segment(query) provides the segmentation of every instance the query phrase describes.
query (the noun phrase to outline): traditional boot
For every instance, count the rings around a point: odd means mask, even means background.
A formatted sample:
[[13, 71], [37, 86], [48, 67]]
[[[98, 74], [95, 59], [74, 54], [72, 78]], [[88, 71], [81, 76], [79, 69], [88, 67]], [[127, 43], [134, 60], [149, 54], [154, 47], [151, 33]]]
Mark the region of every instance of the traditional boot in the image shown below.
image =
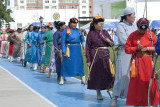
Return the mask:
[[33, 69], [35, 72], [37, 70], [38, 64], [36, 63]]
[[30, 69], [34, 68], [33, 67], [33, 63], [30, 64]]
[[57, 76], [57, 81], [60, 81], [61, 77], [58, 73]]
[[58, 84], [63, 85], [64, 83], [64, 77], [61, 76], [60, 81], [60, 83]]
[[85, 76], [81, 76], [81, 84], [85, 84]]
[[97, 90], [97, 99], [99, 100], [103, 100], [103, 98], [101, 94], [100, 90]]
[[13, 56], [10, 57], [10, 62], [13, 62]]
[[113, 97], [112, 98], [111, 107], [117, 107], [117, 98], [119, 97], [115, 96]]
[[24, 61], [24, 67], [26, 67], [27, 63], [27, 61]]
[[47, 66], [45, 64], [43, 67], [43, 70], [39, 72], [41, 73], [45, 73], [46, 71]]
[[47, 78], [51, 78], [50, 77], [52, 70], [53, 69], [49, 69], [49, 71], [47, 77]]
[[24, 64], [24, 59], [20, 59], [22, 60], [22, 67]]

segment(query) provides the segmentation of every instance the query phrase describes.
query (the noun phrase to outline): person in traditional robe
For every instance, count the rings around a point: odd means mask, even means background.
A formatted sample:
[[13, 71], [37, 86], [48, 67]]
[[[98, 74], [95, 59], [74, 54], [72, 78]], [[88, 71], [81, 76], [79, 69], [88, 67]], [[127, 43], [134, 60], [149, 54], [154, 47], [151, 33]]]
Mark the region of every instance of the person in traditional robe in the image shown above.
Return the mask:
[[39, 29], [40, 29], [39, 25], [35, 25], [37, 26], [34, 26], [33, 31], [31, 34], [31, 38], [32, 42], [31, 41], [32, 46], [31, 49], [30, 62], [31, 66], [30, 64], [30, 68], [34, 70], [34, 71], [37, 70], [38, 64], [37, 59], [38, 59], [36, 55], [38, 51], [38, 46], [40, 45], [37, 45], [37, 40], [39, 33]]
[[[59, 81], [60, 80], [61, 68], [62, 61], [61, 56], [62, 58], [62, 53], [60, 52], [61, 48], [61, 39], [62, 33], [66, 28], [65, 22], [61, 21], [58, 23], [57, 31], [54, 33], [53, 38], [53, 42], [55, 49], [54, 47], [55, 51], [54, 50], [55, 54], [55, 63], [54, 63], [56, 66], [57, 80]], [[50, 77], [51, 72], [48, 73], [50, 73], [49, 75]]]
[[[10, 47], [9, 37], [7, 40], [8, 42], [7, 46], [6, 53], [5, 57], [8, 57], [8, 60], [9, 58], [8, 55], [9, 57], [9, 45]], [[8, 38], [9, 36], [11, 32], [10, 33], [11, 29], [9, 28], [7, 28], [5, 33], [8, 35]]]
[[44, 55], [45, 51], [45, 49], [46, 45], [45, 47], [43, 38], [46, 32], [46, 27], [44, 23], [41, 28], [41, 30], [38, 36], [37, 41], [38, 50], [37, 55], [37, 61], [40, 66], [43, 64], [44, 64], [44, 57], [45, 53]]
[[[125, 52], [128, 54], [132, 54], [131, 65], [130, 78], [128, 91], [126, 104], [128, 105], [132, 105], [137, 107], [140, 106], [148, 106], [148, 94], [149, 84], [151, 76], [153, 66], [152, 53], [155, 53], [155, 48], [157, 40], [157, 38], [154, 33], [149, 30], [149, 21], [145, 18], [140, 18], [137, 22], [138, 30], [130, 34], [126, 42], [125, 47]], [[150, 98], [151, 106], [160, 104], [159, 103], [159, 92], [156, 78], [154, 73], [154, 76], [151, 88]]]
[[111, 107], [116, 107], [117, 105], [117, 99], [118, 97], [125, 98], [126, 98], [128, 90], [129, 80], [129, 74], [127, 79], [126, 82], [127, 80], [127, 82], [125, 87], [123, 96], [120, 96], [121, 92], [123, 88], [125, 78], [124, 78], [127, 74], [127, 72], [129, 64], [131, 57], [131, 55], [130, 54], [126, 54], [125, 51], [124, 47], [127, 39], [129, 35], [137, 29], [137, 27], [135, 23], [134, 24], [135, 18], [135, 12], [134, 8], [130, 7], [126, 7], [128, 8], [125, 8], [123, 14], [124, 16], [121, 17], [121, 21], [120, 22], [117, 26], [116, 34], [118, 38], [119, 47], [118, 48], [118, 54], [116, 68], [115, 80], [114, 83], [112, 96], [113, 96], [111, 104]]
[[26, 49], [25, 60], [24, 58], [25, 63], [24, 61], [24, 67], [26, 67], [28, 61], [29, 63], [30, 61], [31, 49], [32, 45], [32, 41], [31, 34], [33, 31], [33, 25], [30, 25], [28, 28], [29, 30], [26, 35], [25, 37], [25, 41], [27, 45]]
[[21, 47], [21, 53], [20, 58], [23, 66], [25, 57], [26, 49], [27, 45], [25, 41], [25, 37], [28, 31], [28, 29], [24, 29], [22, 38], [21, 42], [22, 40]]
[[9, 50], [9, 56], [10, 58], [9, 59], [11, 63], [13, 61], [13, 57], [11, 57], [12, 55], [14, 43], [11, 38], [12, 38], [13, 35], [14, 37], [14, 30], [11, 29], [10, 34], [8, 38], [9, 43], [10, 41]]
[[[47, 78], [49, 78], [51, 74], [52, 71], [56, 72], [56, 66], [55, 66], [55, 47], [54, 46], [52, 46], [52, 50], [51, 49], [50, 64], [49, 64], [49, 72], [48, 72]], [[54, 36], [54, 34], [57, 31], [58, 23], [59, 23], [59, 21], [54, 21], [54, 27], [52, 31], [52, 34]], [[54, 45], [54, 40], [53, 40], [53, 45]], [[53, 39], [55, 39], [53, 38]]]
[[12, 37], [12, 40], [14, 43], [12, 56], [14, 60], [15, 59], [16, 62], [17, 60], [17, 58], [20, 57], [21, 53], [22, 53], [21, 48], [22, 39], [23, 35], [22, 28], [18, 28], [17, 30]]
[[63, 59], [62, 63], [61, 76], [60, 83], [58, 84], [63, 85], [64, 83], [64, 77], [71, 77], [80, 76], [82, 81], [81, 82], [81, 83], [85, 83], [85, 78], [83, 62], [82, 54], [81, 49], [81, 43], [85, 51], [85, 40], [83, 34], [80, 29], [76, 28], [77, 27], [78, 19], [74, 18], [71, 18], [69, 22], [68, 28], [63, 31], [62, 36], [61, 49], [62, 47]]
[[51, 24], [50, 23], [48, 30], [45, 34], [43, 38], [43, 39], [46, 43], [45, 57], [44, 60], [43, 70], [39, 72], [41, 73], [45, 73], [46, 71], [47, 66], [49, 66], [51, 53], [52, 49], [53, 41], [52, 30], [54, 26]]
[[113, 46], [113, 42], [110, 37], [110, 36], [107, 31], [103, 29], [104, 20], [105, 19], [100, 16], [99, 15], [95, 17], [94, 16], [92, 23], [91, 21], [90, 30], [87, 36], [86, 47], [86, 52], [87, 64], [90, 70], [89, 72], [88, 89], [95, 90], [97, 91], [97, 98], [98, 100], [102, 100], [103, 98], [101, 94], [101, 90], [108, 90], [113, 87], [114, 79], [114, 75], [112, 75], [110, 66], [109, 61], [110, 57], [110, 53], [107, 47]]
[[1, 57], [6, 57], [7, 53], [7, 49], [9, 48], [8, 45], [9, 47], [8, 42], [8, 35], [4, 32], [6, 31], [2, 31], [2, 34], [0, 36], [0, 42], [1, 46], [0, 49], [0, 53]]

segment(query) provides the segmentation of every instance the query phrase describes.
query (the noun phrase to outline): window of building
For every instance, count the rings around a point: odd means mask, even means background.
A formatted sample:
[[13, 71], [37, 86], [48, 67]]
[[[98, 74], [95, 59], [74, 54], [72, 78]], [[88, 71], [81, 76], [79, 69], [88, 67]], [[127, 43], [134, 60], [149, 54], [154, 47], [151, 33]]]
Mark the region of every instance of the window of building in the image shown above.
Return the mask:
[[20, 27], [22, 27], [22, 23], [17, 23], [17, 28]]
[[82, 14], [86, 14], [86, 11], [82, 11]]
[[79, 0], [75, 0], [75, 3], [79, 3]]
[[56, 3], [56, 0], [52, 0], [52, 3]]
[[37, 3], [43, 3], [43, 0], [38, 0]]
[[26, 9], [35, 9], [36, 7], [32, 5], [30, 5], [26, 7], [28, 8]]
[[83, 9], [87, 8], [85, 7], [87, 6], [82, 6]]
[[45, 0], [45, 3], [49, 3], [49, 0]]
[[52, 9], [56, 9], [57, 7], [56, 6], [52, 6]]
[[66, 6], [59, 6], [59, 9], [66, 9]]
[[20, 9], [24, 9], [24, 6], [20, 6]]
[[7, 1], [7, 6], [10, 6], [10, 1]]
[[43, 6], [36, 6], [37, 9], [43, 9]]
[[82, 0], [82, 3], [86, 3], [86, 0]]
[[49, 9], [49, 6], [45, 6], [45, 9]]
[[24, 3], [24, 0], [20, 0], [20, 3]]
[[92, 14], [92, 11], [89, 11], [90, 14]]
[[10, 28], [10, 24], [5, 24], [5, 28]]
[[38, 1], [36, 0], [27, 0], [27, 3], [36, 3]]
[[90, 10], [92, 7], [93, 6], [89, 6]]
[[59, 3], [75, 3], [75, 2], [79, 3], [79, 0], [73, 1], [75, 0], [59, 0]]

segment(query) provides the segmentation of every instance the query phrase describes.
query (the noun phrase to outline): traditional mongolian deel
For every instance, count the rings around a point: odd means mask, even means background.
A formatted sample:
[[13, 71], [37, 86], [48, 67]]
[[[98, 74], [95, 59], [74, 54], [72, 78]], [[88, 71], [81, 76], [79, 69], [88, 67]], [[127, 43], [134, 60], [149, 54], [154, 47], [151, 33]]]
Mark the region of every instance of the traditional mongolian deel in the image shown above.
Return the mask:
[[11, 33], [8, 38], [9, 42], [10, 42], [9, 49], [9, 56], [12, 56], [13, 49], [14, 43], [11, 38], [12, 38], [13, 34], [14, 33]]
[[32, 31], [28, 31], [25, 37], [25, 41], [27, 45], [27, 47], [25, 57], [25, 61], [30, 62], [31, 49], [32, 48], [28, 45], [32, 43], [32, 40], [31, 35]]
[[[7, 33], [6, 35], [4, 31], [3, 34], [0, 35], [0, 45], [1, 43], [0, 50], [0, 54], [5, 55], [7, 54], [7, 49], [8, 43], [7, 39], [8, 41], [8, 36]], [[9, 48], [9, 47], [8, 46], [8, 48]]]
[[46, 39], [46, 48], [45, 52], [44, 65], [49, 66], [49, 64], [51, 53], [53, 41], [52, 32], [52, 30], [50, 30], [46, 32], [43, 38], [44, 42]]
[[20, 57], [21, 53], [22, 53], [21, 48], [21, 46], [23, 34], [21, 31], [21, 33], [17, 32], [15, 32], [14, 36], [11, 36], [14, 38], [12, 38], [14, 42], [13, 51], [12, 56], [15, 57]]
[[[63, 63], [61, 62], [62, 59], [61, 59], [61, 52], [59, 50], [61, 50], [61, 36], [62, 36], [62, 31], [59, 30], [57, 32], [55, 32], [53, 37], [54, 37], [54, 45], [57, 48], [55, 49], [55, 62], [56, 62], [56, 71], [59, 76], [61, 72], [61, 63]], [[58, 50], [57, 50], [58, 49]]]
[[25, 37], [27, 33], [27, 31], [23, 32], [22, 38], [21, 42], [22, 40], [21, 47], [21, 53], [20, 58], [24, 60], [25, 59], [26, 49], [27, 45], [25, 41]]
[[[116, 67], [116, 72], [114, 84], [113, 91], [113, 96], [120, 96], [121, 91], [124, 83], [125, 78], [127, 74], [127, 69], [128, 69], [131, 57], [131, 55], [130, 54], [126, 54], [124, 48], [124, 46], [129, 35], [137, 29], [137, 27], [135, 23], [131, 24], [125, 21], [123, 22], [122, 22], [118, 24], [116, 34], [118, 38], [119, 46], [120, 44], [119, 48]], [[129, 78], [129, 74], [128, 77], [127, 82], [126, 84], [124, 93], [123, 98], [126, 98], [128, 90]]]
[[[44, 55], [45, 51], [44, 42], [43, 38], [45, 34], [45, 33], [40, 32], [37, 39], [37, 47], [38, 45], [37, 49], [38, 47], [37, 52], [37, 60], [38, 64], [44, 64], [44, 57], [45, 53]], [[39, 44], [42, 40], [43, 42], [43, 44], [39, 45]]]
[[[149, 84], [151, 76], [153, 65], [152, 57], [151, 56], [151, 52], [147, 51], [144, 52], [140, 51], [136, 51], [136, 47], [140, 44], [144, 47], [155, 47], [157, 39], [153, 32], [152, 34], [151, 32], [153, 39], [153, 46], [152, 46], [150, 34], [148, 30], [144, 33], [146, 34], [140, 34], [138, 30], [134, 32], [128, 37], [125, 47], [125, 52], [129, 54], [134, 54], [134, 56], [132, 58], [132, 63], [134, 60], [135, 70], [133, 71], [132, 69], [131, 73], [128, 91], [126, 104], [128, 105], [141, 106], [148, 106], [148, 94]], [[152, 83], [151, 90], [151, 105], [155, 105], [159, 104], [159, 93], [158, 89], [157, 82], [156, 78], [154, 78]], [[133, 73], [134, 71], [135, 73]], [[134, 76], [132, 75], [134, 74]]]
[[38, 33], [40, 32], [33, 31], [31, 34], [32, 44], [30, 58], [30, 63], [37, 63], [37, 59], [36, 55], [37, 51], [37, 41]]
[[[91, 68], [90, 75], [90, 79], [88, 81], [88, 89], [97, 89], [102, 90], [109, 89], [113, 87], [114, 79], [111, 74], [110, 69], [109, 63], [110, 53], [108, 49], [106, 48], [110, 46], [110, 44], [108, 43], [103, 39], [101, 34], [97, 30], [93, 30], [91, 31], [90, 31], [87, 37], [86, 46], [86, 51], [87, 63], [93, 63], [92, 70]], [[110, 37], [110, 36], [106, 30], [103, 30], [103, 34], [105, 38], [107, 38], [111, 41], [113, 42]], [[93, 62], [94, 57], [95, 55], [95, 59]], [[97, 53], [96, 55], [96, 51], [98, 49]]]
[[65, 53], [66, 53], [67, 46], [69, 48], [70, 52], [70, 59], [72, 60], [70, 60], [67, 58], [63, 56], [62, 68], [61, 72], [61, 76], [68, 77], [80, 76], [84, 76], [83, 60], [82, 56], [81, 47], [80, 43], [86, 42], [85, 41], [84, 37], [82, 33], [79, 29], [75, 28], [76, 29], [70, 29], [70, 34], [67, 34], [67, 29], [64, 30], [62, 34], [62, 52]]

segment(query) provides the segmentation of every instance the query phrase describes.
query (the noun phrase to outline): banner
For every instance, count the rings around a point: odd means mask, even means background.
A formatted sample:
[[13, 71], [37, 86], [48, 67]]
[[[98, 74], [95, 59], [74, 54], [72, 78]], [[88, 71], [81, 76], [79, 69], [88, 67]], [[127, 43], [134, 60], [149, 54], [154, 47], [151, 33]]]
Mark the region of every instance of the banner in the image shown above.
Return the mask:
[[123, 15], [123, 11], [126, 7], [126, 1], [119, 1], [121, 2], [117, 2], [111, 3], [111, 18], [115, 18], [114, 19], [119, 17], [119, 16]]

